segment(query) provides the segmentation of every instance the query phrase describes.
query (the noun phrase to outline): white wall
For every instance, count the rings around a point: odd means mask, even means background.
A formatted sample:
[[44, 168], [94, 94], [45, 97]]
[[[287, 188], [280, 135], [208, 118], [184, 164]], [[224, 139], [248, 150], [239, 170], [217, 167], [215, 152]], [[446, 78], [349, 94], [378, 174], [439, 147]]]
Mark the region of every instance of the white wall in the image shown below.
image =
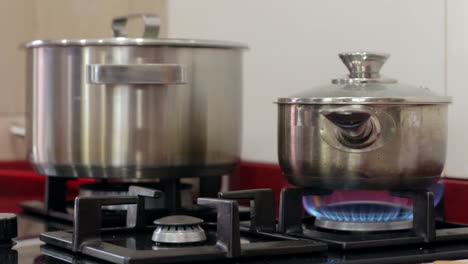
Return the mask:
[[449, 95], [453, 96], [453, 103], [450, 108], [449, 125], [449, 146], [448, 163], [446, 167], [446, 175], [459, 178], [468, 178], [468, 102], [468, 1], [462, 0], [447, 0], [447, 91]]
[[30, 0], [4, 1], [0, 1], [0, 76], [1, 80], [0, 93], [0, 160], [9, 159], [24, 159], [26, 156], [24, 143], [23, 139], [12, 135], [8, 130], [11, 124], [24, 125], [25, 75], [26, 66], [25, 61], [25, 54], [23, 50], [19, 48], [20, 44], [25, 42], [34, 37], [34, 30], [32, 26], [35, 22], [34, 17], [34, 11]]
[[251, 50], [245, 53], [243, 127], [243, 146], [242, 158], [246, 160], [270, 162], [277, 162], [276, 141], [276, 106], [272, 103], [276, 98], [293, 94], [319, 84], [329, 83], [330, 79], [345, 74], [346, 70], [337, 57], [338, 52], [361, 50], [390, 52], [392, 56], [382, 70], [384, 74], [408, 83], [427, 86], [441, 94], [445, 93], [445, 1], [412, 0], [388, 0], [384, 1], [366, 0], [341, 1], [335, 0], [320, 1], [304, 0], [287, 1], [261, 0], [199, 0], [195, 1], [171, 0], [168, 7], [169, 26], [168, 37], [200, 38], [241, 41], [250, 45]]

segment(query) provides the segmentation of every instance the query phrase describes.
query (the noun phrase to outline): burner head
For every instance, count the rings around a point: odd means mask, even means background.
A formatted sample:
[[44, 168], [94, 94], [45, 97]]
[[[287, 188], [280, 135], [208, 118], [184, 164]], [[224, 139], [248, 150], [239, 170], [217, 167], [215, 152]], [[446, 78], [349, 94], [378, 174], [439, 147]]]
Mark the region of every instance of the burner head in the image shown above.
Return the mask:
[[393, 195], [388, 191], [374, 191], [370, 190], [364, 191], [342, 190], [336, 190], [332, 193], [320, 196], [307, 196], [303, 197], [304, 209], [311, 215], [315, 216], [315, 221], [314, 226], [321, 228], [335, 230], [364, 232], [400, 230], [412, 229], [412, 224], [413, 212], [411, 199]]
[[338, 221], [326, 219], [321, 219], [319, 218], [315, 220], [314, 225], [321, 228], [342, 231], [365, 232], [389, 231], [396, 230], [404, 230], [412, 228], [412, 220], [399, 220], [384, 222], [358, 222]]
[[[398, 192], [391, 192], [387, 190], [335, 190], [332, 192], [322, 192], [322, 195], [311, 195], [303, 197], [303, 205], [307, 213], [315, 217], [315, 226], [322, 228], [346, 231], [362, 231], [366, 232], [373, 231], [403, 230], [412, 228], [413, 210], [413, 199], [399, 196]], [[438, 183], [431, 188], [434, 195], [434, 207], [439, 203], [443, 195], [443, 183]]]
[[411, 207], [407, 207], [390, 203], [382, 202], [358, 201], [360, 202], [342, 202], [316, 208], [320, 213], [316, 218], [314, 225], [321, 228], [345, 231], [380, 231], [403, 230], [412, 228], [412, 212]]
[[317, 227], [328, 229], [344, 231], [354, 231], [369, 232], [380, 231], [403, 230], [412, 229], [412, 208], [408, 206], [384, 202], [360, 201], [352, 202], [341, 202], [328, 205], [323, 205], [310, 210], [316, 218], [314, 224]]
[[157, 226], [153, 233], [152, 240], [157, 243], [177, 244], [201, 242], [206, 240], [206, 235], [204, 230], [199, 226], [204, 221], [198, 218], [189, 216], [181, 215], [175, 215], [158, 219], [154, 221]]

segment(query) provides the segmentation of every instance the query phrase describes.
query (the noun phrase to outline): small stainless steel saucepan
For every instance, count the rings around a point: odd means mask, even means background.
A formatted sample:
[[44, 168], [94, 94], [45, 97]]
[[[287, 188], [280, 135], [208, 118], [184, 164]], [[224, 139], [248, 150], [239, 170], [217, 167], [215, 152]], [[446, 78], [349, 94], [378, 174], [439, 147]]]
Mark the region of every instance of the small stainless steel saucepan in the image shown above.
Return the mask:
[[366, 52], [352, 52], [339, 55], [350, 72], [345, 78], [333, 79], [331, 85], [325, 85], [293, 97], [278, 99], [278, 152], [280, 165], [289, 182], [297, 186], [330, 189], [411, 189], [426, 188], [436, 182], [443, 169], [446, 155], [447, 125], [447, 111], [451, 98], [436, 95], [428, 89], [401, 84], [397, 80], [382, 77], [379, 72], [389, 55]]

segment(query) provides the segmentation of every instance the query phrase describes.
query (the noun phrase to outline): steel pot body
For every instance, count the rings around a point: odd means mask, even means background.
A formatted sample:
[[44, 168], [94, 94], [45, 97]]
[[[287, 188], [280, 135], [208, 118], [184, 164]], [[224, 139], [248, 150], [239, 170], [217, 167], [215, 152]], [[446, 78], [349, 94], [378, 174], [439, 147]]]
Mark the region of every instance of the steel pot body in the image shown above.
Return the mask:
[[339, 53], [341, 59], [350, 72], [347, 76], [331, 80], [333, 84], [321, 86], [296, 96], [278, 99], [278, 152], [280, 165], [289, 182], [295, 185], [319, 189], [392, 190], [425, 189], [436, 182], [443, 170], [446, 156], [447, 134], [447, 111], [451, 98], [444, 96], [439, 96], [426, 88], [402, 84], [395, 79], [383, 77], [379, 72], [389, 55], [382, 53], [360, 52]]
[[186, 41], [143, 41], [136, 39], [103, 40], [111, 45], [101, 44], [98, 39], [82, 45], [78, 42], [74, 44], [61, 45], [57, 42], [36, 45], [32, 43], [27, 49], [28, 80], [27, 106], [27, 136], [29, 158], [38, 173], [51, 176], [109, 178], [148, 178], [217, 176], [229, 173], [238, 161], [240, 146], [242, 73], [242, 48], [204, 45], [188, 45]]
[[[424, 188], [428, 187], [437, 181], [444, 167], [446, 154], [447, 134], [447, 104], [421, 105], [400, 105], [396, 104], [386, 105], [339, 105], [317, 104], [279, 104], [278, 109], [279, 162], [284, 174], [290, 183], [298, 186], [322, 189], [367, 189], [371, 190], [384, 189], [391, 190]], [[356, 110], [370, 113], [370, 122], [373, 122], [374, 138], [368, 137], [362, 139], [371, 141], [368, 145], [342, 138], [342, 129], [327, 118], [325, 113], [336, 111], [347, 111], [348, 115]]]

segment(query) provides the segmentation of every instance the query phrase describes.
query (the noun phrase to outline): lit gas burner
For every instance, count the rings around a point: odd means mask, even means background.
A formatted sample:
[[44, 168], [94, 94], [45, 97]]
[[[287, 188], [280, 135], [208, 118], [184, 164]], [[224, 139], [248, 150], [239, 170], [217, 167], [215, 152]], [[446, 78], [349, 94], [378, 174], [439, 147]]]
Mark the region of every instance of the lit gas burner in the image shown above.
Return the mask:
[[378, 231], [397, 230], [410, 229], [412, 226], [412, 208], [408, 206], [402, 206], [390, 203], [384, 202], [359, 201], [357, 202], [347, 202], [337, 203], [330, 205], [321, 206], [315, 209], [317, 217], [314, 223], [316, 227], [345, 231]]
[[207, 239], [204, 230], [200, 226], [203, 220], [195, 217], [180, 215], [174, 215], [155, 220], [154, 222], [157, 226], [153, 233], [152, 240], [157, 243], [172, 244], [176, 244], [195, 243], [204, 241]]
[[[315, 217], [314, 226], [320, 228], [343, 231], [353, 231], [370, 232], [379, 231], [406, 230], [412, 228], [413, 214], [413, 200], [406, 198], [397, 196], [388, 191], [367, 191], [345, 190], [337, 190], [325, 195], [319, 196], [315, 195], [302, 197], [304, 208], [307, 213]], [[434, 201], [435, 205], [439, 202], [443, 192], [443, 186], [437, 185], [432, 188], [435, 195]]]

